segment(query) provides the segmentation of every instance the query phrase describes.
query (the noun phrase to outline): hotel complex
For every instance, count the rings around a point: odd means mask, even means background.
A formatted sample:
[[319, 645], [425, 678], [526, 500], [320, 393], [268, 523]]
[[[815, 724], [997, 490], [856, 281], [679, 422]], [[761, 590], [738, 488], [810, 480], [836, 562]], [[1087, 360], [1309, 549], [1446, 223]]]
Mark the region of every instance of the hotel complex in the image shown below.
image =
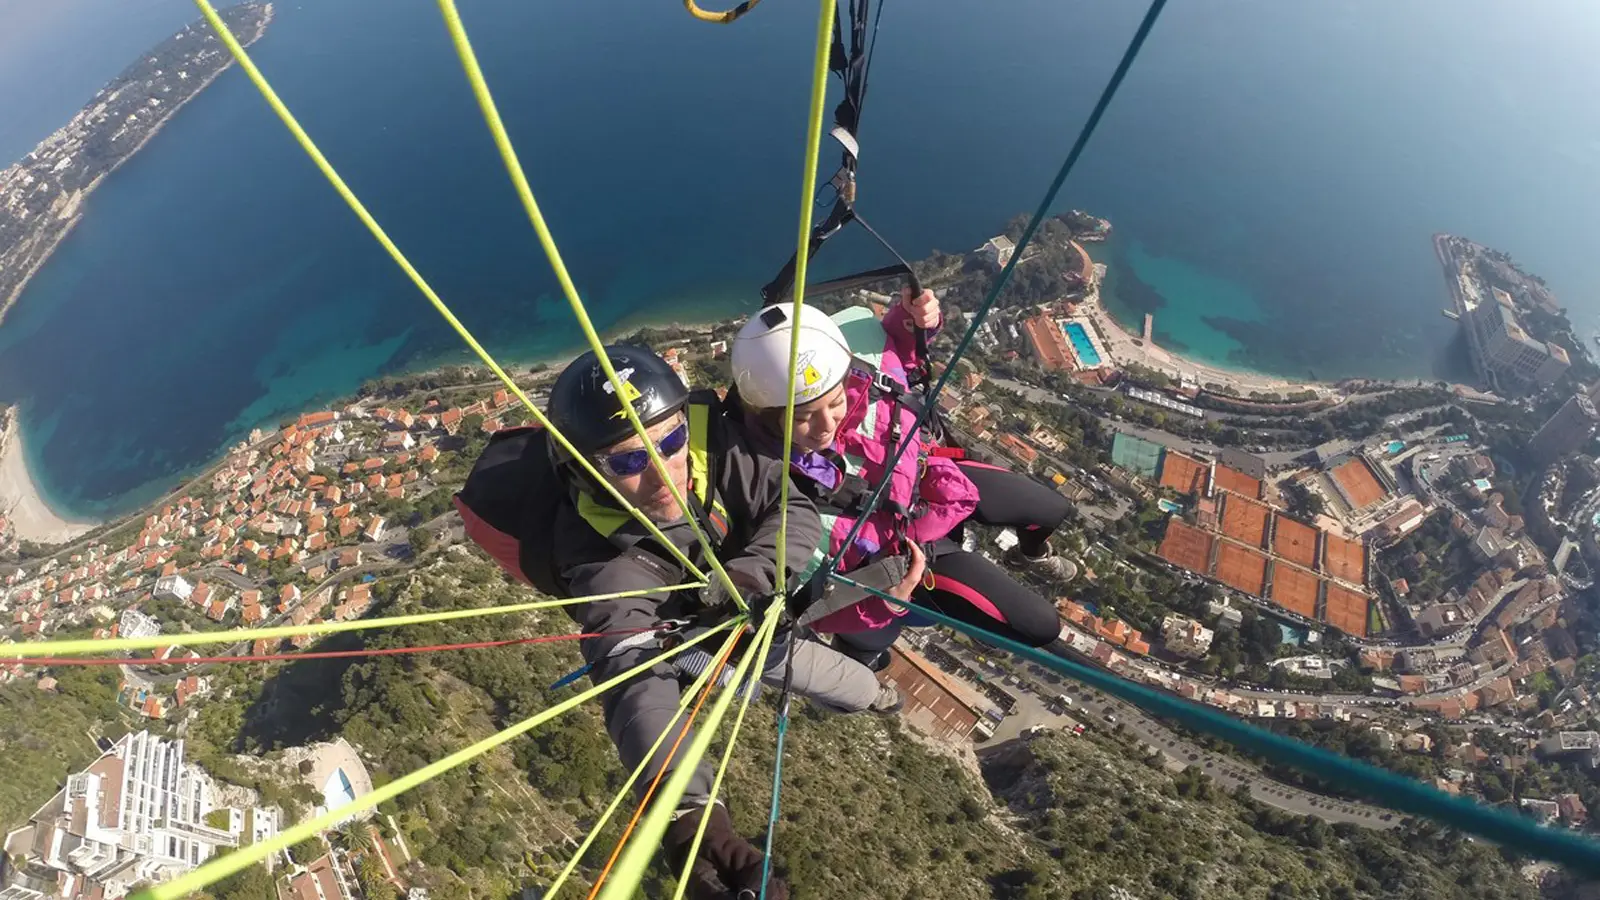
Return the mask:
[[1459, 276], [1461, 294], [1467, 301], [1467, 314], [1464, 321], [1473, 351], [1474, 361], [1487, 381], [1494, 384], [1503, 379], [1526, 385], [1544, 387], [1555, 383], [1570, 367], [1570, 359], [1565, 349], [1554, 343], [1542, 342], [1530, 336], [1520, 322], [1511, 296], [1499, 288], [1490, 288], [1491, 299], [1484, 300], [1477, 284], [1464, 276]]
[[196, 767], [183, 761], [183, 741], [166, 741], [146, 731], [125, 736], [82, 772], [68, 776], [66, 787], [36, 812], [26, 825], [6, 835], [5, 852], [20, 863], [9, 886], [0, 891], [0, 900], [39, 900], [49, 897], [115, 900], [124, 896], [137, 884], [165, 881], [189, 871], [212, 857], [218, 849], [237, 846], [246, 830], [257, 840], [277, 834], [277, 811], [272, 809], [226, 810], [227, 828], [207, 824], [208, 814], [214, 812], [212, 779]]

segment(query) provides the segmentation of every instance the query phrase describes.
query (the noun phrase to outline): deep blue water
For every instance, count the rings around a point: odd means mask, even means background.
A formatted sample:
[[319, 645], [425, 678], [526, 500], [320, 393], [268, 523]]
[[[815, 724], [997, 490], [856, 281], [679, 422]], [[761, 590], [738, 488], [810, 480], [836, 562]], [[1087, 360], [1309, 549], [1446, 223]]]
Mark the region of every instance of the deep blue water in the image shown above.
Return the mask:
[[[1600, 13], [1581, 0], [1517, 10], [1487, 1], [1314, 4], [1235, 0], [1171, 5], [1061, 200], [1112, 218], [1117, 237], [1096, 254], [1111, 265], [1112, 305], [1131, 318], [1153, 310], [1159, 340], [1210, 360], [1295, 375], [1427, 375], [1447, 370], [1451, 327], [1436, 311], [1446, 300], [1428, 236], [1447, 229], [1505, 248], [1547, 278], [1585, 326], [1600, 314], [1600, 259], [1590, 248], [1600, 208], [1600, 122], [1587, 112], [1600, 88]], [[92, 197], [83, 221], [0, 328], [0, 402], [21, 401], [35, 476], [63, 512], [97, 516], [126, 510], [159, 493], [248, 429], [349, 391], [374, 374], [462, 358], [456, 340], [339, 201], [239, 73], [230, 71]], [[550, 4], [476, 0], [462, 9], [544, 211], [598, 323], [707, 318], [741, 310], [792, 248], [814, 5], [772, 0], [733, 28], [701, 25], [661, 0]], [[564, 353], [580, 340], [494, 152], [431, 2], [279, 2], [279, 19], [253, 52], [288, 104], [425, 275], [495, 353], [523, 361]], [[1143, 9], [1126, 2], [890, 0], [864, 125], [860, 209], [909, 256], [974, 247], [1036, 202]], [[840, 238], [826, 249], [819, 277], [881, 260], [865, 242]], [[139, 23], [157, 39], [186, 16], [169, 0], [150, 0]], [[97, 38], [94, 83], [124, 66], [104, 62], [132, 26]], [[60, 124], [80, 101], [42, 97], [27, 122], [55, 103]], [[0, 95], [24, 76], [0, 65]], [[16, 12], [0, 0], [0, 34]], [[0, 149], [34, 142], [8, 132]]]

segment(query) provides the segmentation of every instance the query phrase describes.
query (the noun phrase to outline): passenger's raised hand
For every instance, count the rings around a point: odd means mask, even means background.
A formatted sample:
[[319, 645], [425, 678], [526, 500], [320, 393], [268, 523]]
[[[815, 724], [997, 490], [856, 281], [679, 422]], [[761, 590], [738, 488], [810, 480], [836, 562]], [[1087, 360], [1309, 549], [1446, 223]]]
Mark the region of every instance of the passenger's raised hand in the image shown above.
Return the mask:
[[941, 320], [940, 306], [937, 297], [929, 290], [923, 290], [920, 295], [913, 296], [909, 287], [901, 287], [901, 304], [908, 314], [913, 325], [920, 328], [929, 329], [937, 327]]

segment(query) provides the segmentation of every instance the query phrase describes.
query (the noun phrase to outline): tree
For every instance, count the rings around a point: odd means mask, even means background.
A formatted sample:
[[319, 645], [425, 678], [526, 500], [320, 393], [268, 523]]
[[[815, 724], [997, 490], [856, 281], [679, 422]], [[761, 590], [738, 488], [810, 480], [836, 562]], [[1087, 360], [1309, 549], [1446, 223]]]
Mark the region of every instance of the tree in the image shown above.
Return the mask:
[[267, 873], [263, 865], [258, 864], [249, 867], [222, 880], [209, 889], [214, 900], [277, 900], [277, 891], [272, 876]]
[[1282, 641], [1282, 634], [1278, 625], [1271, 619], [1257, 615], [1251, 610], [1244, 613], [1240, 631], [1241, 647], [1249, 664], [1263, 664], [1276, 658], [1277, 651]]
[[419, 556], [425, 552], [432, 546], [434, 539], [433, 533], [426, 528], [418, 527], [410, 530], [409, 537], [410, 544], [413, 555]]
[[397, 900], [398, 892], [387, 880], [383, 868], [372, 855], [367, 855], [362, 860], [358, 869], [357, 878], [366, 900]]
[[301, 865], [308, 865], [325, 854], [326, 850], [322, 841], [319, 837], [313, 836], [291, 845], [288, 849], [290, 857], [297, 863]]
[[334, 846], [348, 853], [368, 853], [372, 848], [372, 841], [370, 833], [365, 823], [358, 821], [352, 821], [346, 823], [331, 833], [329, 837]]

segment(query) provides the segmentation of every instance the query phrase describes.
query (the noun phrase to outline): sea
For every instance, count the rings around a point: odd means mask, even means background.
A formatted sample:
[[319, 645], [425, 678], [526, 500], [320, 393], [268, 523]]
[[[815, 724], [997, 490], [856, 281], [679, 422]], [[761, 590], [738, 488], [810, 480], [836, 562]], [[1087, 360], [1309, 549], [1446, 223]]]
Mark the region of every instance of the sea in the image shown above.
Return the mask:
[[[1600, 92], [1600, 9], [1587, 0], [1547, 0], [1533, 7], [1482, 0], [1353, 0], [1339, 3], [1171, 2], [1057, 204], [1109, 217], [1115, 237], [1091, 252], [1109, 267], [1106, 302], [1130, 324], [1152, 312], [1158, 342], [1210, 363], [1295, 377], [1458, 377], [1464, 365], [1429, 236], [1447, 230], [1506, 250], [1550, 283], [1585, 334], [1600, 321], [1600, 124], [1591, 103]], [[89, 199], [82, 220], [0, 326], [0, 403], [20, 403], [30, 468], [48, 502], [69, 517], [113, 517], [155, 499], [251, 430], [354, 391], [366, 378], [467, 359], [459, 342], [337, 197], [236, 69], [201, 94]], [[669, 0], [549, 3], [463, 0], [461, 10], [553, 234], [597, 324], [610, 333], [637, 323], [710, 320], [743, 313], [794, 247], [816, 2], [769, 0], [731, 27], [696, 23]], [[434, 4], [420, 0], [277, 0], [278, 18], [252, 53], [286, 102], [422, 273], [493, 353], [522, 364], [572, 353], [582, 340], [485, 130]], [[862, 128], [859, 209], [907, 257], [972, 249], [1035, 206], [1145, 9], [1134, 0], [886, 0]], [[196, 15], [180, 0], [0, 0], [0, 160], [20, 157], [133, 58]], [[830, 243], [816, 261], [817, 278], [885, 262], [882, 250], [849, 232]], [[824, 147], [824, 180], [838, 156]]]

